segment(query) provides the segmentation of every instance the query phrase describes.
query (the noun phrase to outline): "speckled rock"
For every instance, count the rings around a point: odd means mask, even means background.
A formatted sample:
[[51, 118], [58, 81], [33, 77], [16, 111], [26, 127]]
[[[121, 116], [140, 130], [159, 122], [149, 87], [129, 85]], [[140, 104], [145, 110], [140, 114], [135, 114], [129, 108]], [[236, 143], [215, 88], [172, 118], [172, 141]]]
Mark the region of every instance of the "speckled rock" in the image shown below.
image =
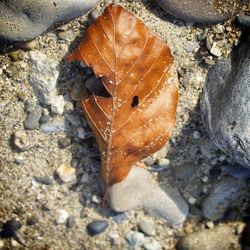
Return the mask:
[[217, 220], [223, 217], [228, 209], [235, 204], [236, 204], [242, 193], [243, 188], [244, 190], [245, 182], [241, 180], [236, 179], [229, 177], [224, 179], [223, 179], [215, 183], [209, 195], [204, 201], [202, 205], [202, 210], [205, 217], [211, 220]]
[[29, 81], [35, 93], [38, 100], [43, 104], [50, 105], [53, 113], [58, 114], [62, 114], [64, 109], [65, 102], [63, 96], [57, 94], [57, 81], [59, 74], [58, 63], [52, 59], [47, 57], [46, 55], [38, 51], [29, 51], [29, 55], [31, 63], [31, 70], [29, 78]]
[[182, 19], [186, 21], [204, 23], [215, 23], [223, 21], [231, 18], [235, 16], [242, 7], [242, 2], [236, 1], [241, 3], [235, 7], [230, 0], [223, 1], [223, 3], [217, 4], [216, 1], [204, 0], [195, 0], [197, 1], [189, 0], [156, 0], [163, 9], [168, 13], [172, 15]]
[[37, 105], [34, 110], [29, 113], [28, 114], [25, 119], [24, 124], [25, 128], [31, 130], [39, 128], [39, 121], [42, 115], [42, 108], [38, 105]]
[[250, 73], [250, 52], [249, 41], [248, 44], [244, 43], [234, 50], [230, 56], [224, 60], [219, 61], [209, 72], [206, 81], [201, 98], [201, 111], [203, 122], [216, 146], [244, 166], [250, 168], [250, 135], [249, 131], [250, 123], [250, 87], [249, 83]]
[[5, 40], [14, 41], [21, 41], [30, 40], [44, 32], [44, 31], [54, 23], [68, 20], [84, 14], [98, 2], [98, 0], [53, 0], [55, 1], [47, 0], [40, 1], [38, 0], [24, 0], [20, 1], [16, 0], [10, 0], [6, 1], [0, 1], [0, 38]]
[[177, 250], [222, 250], [237, 249], [241, 249], [240, 245], [239, 244], [238, 239], [234, 233], [233, 229], [229, 226], [225, 224], [224, 226], [223, 224], [211, 229], [204, 229], [204, 230], [193, 233], [181, 239], [177, 245]]
[[118, 212], [123, 212], [127, 211], [131, 209], [142, 208], [150, 214], [154, 216], [161, 217], [165, 219], [169, 225], [173, 226], [182, 224], [185, 220], [188, 213], [188, 205], [183, 199], [178, 191], [175, 188], [163, 190], [155, 181], [150, 173], [146, 170], [142, 168], [134, 166], [131, 170], [129, 174], [122, 182], [114, 184], [109, 191], [109, 195], [108, 200], [110, 207], [114, 210]]

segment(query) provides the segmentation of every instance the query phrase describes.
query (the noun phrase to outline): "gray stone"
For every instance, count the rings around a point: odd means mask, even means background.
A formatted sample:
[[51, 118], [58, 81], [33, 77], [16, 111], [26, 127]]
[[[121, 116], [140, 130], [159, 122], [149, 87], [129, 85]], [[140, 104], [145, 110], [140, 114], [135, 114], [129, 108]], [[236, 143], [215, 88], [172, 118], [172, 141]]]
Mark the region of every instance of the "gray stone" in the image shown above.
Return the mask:
[[38, 0], [24, 0], [20, 1], [16, 0], [10, 0], [6, 1], [0, 1], [0, 38], [5, 40], [14, 41], [21, 41], [30, 40], [44, 32], [49, 27], [54, 23], [65, 21], [76, 17], [84, 14], [98, 2], [98, 0], [53, 0], [55, 1], [47, 0], [40, 1]]
[[244, 166], [250, 168], [250, 134], [249, 130], [250, 124], [250, 86], [249, 82], [250, 76], [250, 50], [249, 43], [243, 43], [242, 45], [235, 49], [231, 55], [224, 60], [218, 61], [216, 65], [209, 71], [201, 98], [201, 111], [203, 122], [211, 138], [217, 147], [219, 147], [225, 154], [230, 156]]
[[250, 25], [250, 15], [241, 15], [239, 16], [238, 16], [237, 20], [239, 25], [243, 27], [248, 27], [249, 29]]
[[137, 247], [138, 247], [142, 246], [145, 240], [145, 238], [144, 234], [141, 233], [136, 231], [129, 231], [126, 235], [125, 237], [126, 239], [133, 249]]
[[202, 205], [202, 210], [205, 217], [213, 221], [217, 220], [223, 217], [228, 209], [238, 202], [239, 199], [242, 193], [241, 191], [244, 189], [245, 183], [244, 181], [229, 177], [215, 183], [209, 195], [204, 201]]
[[42, 108], [38, 105], [37, 105], [34, 110], [29, 113], [26, 117], [25, 122], [24, 120], [24, 125], [26, 129], [33, 130], [39, 128], [39, 121], [42, 115]]
[[[216, 5], [216, 1], [204, 0], [195, 0], [197, 1], [189, 0], [156, 0], [163, 9], [168, 13], [174, 16], [190, 22], [207, 23], [215, 23], [223, 21], [231, 18], [238, 13], [239, 9], [234, 6], [230, 0], [222, 1], [224, 2]], [[241, 4], [239, 8], [242, 8]]]
[[74, 216], [72, 215], [70, 215], [67, 219], [67, 220], [66, 224], [68, 228], [71, 228], [75, 226], [76, 225], [76, 221]]
[[233, 177], [240, 179], [246, 179], [250, 178], [250, 169], [244, 167], [236, 162], [231, 162], [230, 164], [226, 166], [225, 171], [227, 174]]
[[164, 218], [169, 225], [174, 226], [182, 224], [186, 218], [188, 211], [188, 205], [183, 199], [178, 191], [174, 188], [170, 188], [163, 190], [154, 179], [152, 175], [145, 169], [135, 166], [131, 170], [128, 176], [121, 182], [115, 184], [110, 187], [108, 199], [109, 204], [112, 209], [118, 212], [124, 212], [129, 210], [138, 208], [142, 208], [151, 215], [159, 217]]
[[109, 225], [107, 221], [103, 220], [97, 220], [92, 222], [87, 225], [87, 229], [88, 233], [92, 236], [99, 234], [103, 232], [107, 229]]
[[150, 236], [154, 236], [156, 234], [156, 230], [154, 222], [152, 220], [145, 218], [141, 220], [139, 224], [139, 228], [145, 235]]
[[239, 244], [238, 239], [234, 233], [234, 230], [229, 226], [225, 224], [223, 224], [211, 229], [204, 229], [200, 231], [192, 233], [189, 235], [183, 238], [178, 242], [177, 246], [177, 250], [222, 250], [237, 249], [241, 249], [240, 245]]
[[66, 130], [66, 127], [64, 122], [57, 122], [59, 123], [54, 123], [50, 124], [48, 123], [42, 124], [40, 128], [43, 133], [52, 133], [64, 131]]
[[41, 184], [46, 185], [53, 185], [54, 183], [54, 181], [51, 177], [47, 176], [36, 176], [38, 177], [34, 177], [35, 181]]
[[32, 87], [37, 98], [42, 104], [51, 105], [52, 112], [56, 114], [62, 114], [64, 106], [64, 100], [63, 96], [57, 95], [57, 81], [59, 74], [58, 63], [52, 59], [47, 57], [46, 55], [38, 51], [29, 51], [29, 55], [31, 63], [31, 70], [29, 78], [29, 81]]

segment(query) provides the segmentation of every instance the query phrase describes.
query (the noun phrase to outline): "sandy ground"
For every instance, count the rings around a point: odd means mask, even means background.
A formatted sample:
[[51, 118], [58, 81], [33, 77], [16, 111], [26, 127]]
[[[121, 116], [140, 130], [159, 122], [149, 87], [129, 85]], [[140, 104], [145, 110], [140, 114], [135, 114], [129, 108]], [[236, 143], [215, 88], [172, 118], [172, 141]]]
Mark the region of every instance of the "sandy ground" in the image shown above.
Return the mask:
[[[29, 69], [28, 51], [21, 50], [21, 59], [12, 61], [10, 57], [11, 46], [3, 46], [0, 56], [0, 124], [0, 223], [16, 217], [23, 225], [20, 231], [25, 242], [25, 246], [12, 239], [3, 240], [5, 246], [10, 249], [129, 249], [129, 245], [124, 237], [129, 230], [136, 229], [141, 218], [149, 216], [139, 210], [126, 213], [125, 219], [118, 223], [114, 220], [114, 215], [108, 207], [102, 210], [92, 197], [101, 197], [98, 186], [98, 175], [99, 157], [97, 148], [92, 135], [84, 142], [75, 137], [76, 127], [72, 126], [65, 132], [44, 134], [39, 130], [33, 130], [29, 132], [33, 146], [28, 150], [20, 153], [15, 150], [12, 143], [13, 131], [24, 130], [23, 123], [26, 115], [25, 110], [28, 100], [37, 101], [32, 89], [28, 81]], [[208, 69], [217, 59], [206, 51], [202, 38], [206, 32], [213, 29], [184, 23], [167, 15], [151, 1], [121, 1], [114, 1], [121, 4], [133, 12], [160, 37], [167, 42], [175, 59], [175, 63], [180, 76], [180, 96], [177, 115], [177, 120], [173, 135], [169, 143], [163, 150], [164, 155], [170, 162], [169, 170], [154, 174], [163, 185], [173, 184], [178, 187], [187, 201], [195, 197], [196, 203], [193, 207], [195, 216], [190, 217], [183, 229], [171, 229], [160, 218], [154, 218], [157, 233], [154, 237], [161, 245], [163, 249], [175, 249], [175, 244], [180, 236], [205, 227], [206, 220], [200, 220], [199, 212], [200, 205], [208, 193], [214, 179], [209, 175], [209, 171], [214, 165], [218, 168], [223, 167], [226, 158], [220, 151], [216, 151], [212, 157], [208, 158], [200, 153], [200, 145], [206, 136], [199, 112], [199, 98]], [[38, 45], [37, 49], [60, 63], [59, 92], [64, 95], [68, 95], [74, 83], [80, 79], [80, 71], [75, 65], [65, 61], [65, 52], [69, 53], [76, 47], [80, 38], [90, 23], [90, 18], [82, 17], [69, 22], [52, 27], [47, 32], [36, 39]], [[37, 176], [54, 176], [54, 172], [62, 164], [71, 164], [77, 168], [77, 184], [65, 184], [55, 180], [53, 185], [41, 185], [33, 179]], [[176, 180], [171, 170], [176, 166], [188, 163], [196, 166], [197, 170], [191, 180], [181, 181]], [[92, 238], [86, 233], [86, 225], [95, 219], [106, 219], [109, 223], [109, 227], [104, 233]], [[76, 218], [76, 225], [72, 228], [68, 228], [64, 225], [55, 225], [56, 209], [64, 209]], [[74, 102], [73, 112], [80, 124], [87, 129], [85, 120], [79, 107]], [[58, 140], [66, 137], [73, 139], [71, 145], [63, 149], [58, 146]], [[101, 1], [93, 15], [100, 14], [110, 1]], [[25, 222], [32, 216], [36, 216], [39, 220], [37, 224], [30, 226]], [[66, 119], [65, 115], [50, 117], [51, 121], [64, 122]], [[230, 223], [234, 226], [241, 225], [239, 212]], [[58, 33], [61, 29], [67, 33], [67, 40], [58, 40]], [[116, 245], [112, 247], [112, 234], [119, 234]], [[20, 155], [23, 159], [23, 163], [19, 165], [14, 162]], [[223, 25], [235, 28], [227, 23]], [[226, 218], [220, 222], [227, 222]]]

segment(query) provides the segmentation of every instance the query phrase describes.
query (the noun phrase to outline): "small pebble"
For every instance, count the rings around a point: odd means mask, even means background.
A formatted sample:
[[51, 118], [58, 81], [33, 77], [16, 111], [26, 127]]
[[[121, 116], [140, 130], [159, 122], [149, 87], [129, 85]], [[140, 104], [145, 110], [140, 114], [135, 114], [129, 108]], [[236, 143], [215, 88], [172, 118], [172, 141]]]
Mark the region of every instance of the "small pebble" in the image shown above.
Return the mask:
[[214, 228], [214, 223], [211, 221], [207, 221], [206, 224], [207, 228], [211, 229]]
[[67, 220], [66, 224], [68, 228], [70, 228], [74, 227], [76, 223], [75, 218], [73, 215], [70, 215], [67, 219]]
[[93, 195], [91, 199], [92, 203], [96, 204], [100, 204], [101, 202], [101, 198], [99, 196], [95, 195]]
[[66, 165], [62, 164], [64, 165], [62, 165], [58, 168], [57, 168], [56, 172], [57, 174], [63, 182], [68, 183], [66, 182], [71, 182], [76, 180], [76, 172], [75, 168], [70, 167], [72, 166]]
[[192, 205], [194, 205], [196, 202], [196, 198], [195, 198], [191, 196], [191, 197], [188, 198], [188, 203]]
[[53, 104], [51, 106], [51, 110], [54, 114], [58, 115], [62, 115], [64, 111], [65, 101], [63, 96], [61, 95], [57, 95], [59, 96], [55, 96], [54, 99]]
[[56, 224], [65, 224], [67, 222], [69, 215], [67, 211], [62, 209], [57, 209], [59, 210], [56, 210], [55, 220]]
[[200, 139], [200, 135], [199, 131], [193, 131], [193, 137], [195, 140], [199, 140]]
[[25, 132], [25, 131], [20, 130], [13, 133], [15, 134], [13, 136], [14, 140], [14, 144], [18, 150], [23, 151], [25, 151], [29, 149], [33, 146], [31, 143], [30, 139], [26, 133]]
[[158, 160], [158, 165], [161, 167], [169, 167], [170, 161], [168, 160], [170, 159], [162, 158]]
[[173, 173], [175, 177], [179, 179], [188, 181], [195, 176], [195, 175], [198, 170], [199, 166], [197, 165], [193, 162], [185, 162], [181, 164], [174, 167], [173, 169]]
[[145, 218], [141, 220], [139, 224], [139, 228], [145, 235], [150, 236], [155, 236], [156, 232], [156, 230], [155, 225], [153, 221], [146, 218]]
[[139, 247], [143, 245], [145, 240], [145, 238], [144, 234], [139, 232], [133, 231], [129, 231], [126, 235], [125, 237], [128, 242], [131, 246], [133, 248]]
[[250, 15], [240, 15], [237, 20], [240, 26], [244, 27], [248, 27], [249, 29], [250, 25]]
[[39, 217], [35, 215], [33, 215], [27, 219], [27, 225], [31, 226], [37, 224], [39, 221]]
[[64, 122], [62, 122], [60, 123], [49, 124], [49, 123], [42, 124], [40, 128], [43, 133], [54, 133], [64, 131], [66, 130], [66, 127]]
[[53, 185], [54, 183], [54, 181], [51, 177], [47, 176], [36, 176], [38, 177], [34, 177], [35, 181], [39, 183], [40, 184], [49, 185]]
[[24, 125], [26, 129], [33, 130], [39, 128], [39, 121], [42, 116], [42, 108], [38, 105], [37, 105], [34, 110], [27, 115], [25, 121], [24, 120]]
[[14, 156], [14, 163], [18, 165], [19, 165], [23, 164], [24, 160], [24, 157], [23, 156], [18, 154], [19, 155]]
[[108, 233], [108, 237], [110, 238], [110, 241], [112, 245], [118, 245], [120, 240], [120, 237], [118, 233], [113, 231], [112, 231]]
[[144, 243], [143, 246], [146, 250], [160, 250], [162, 249], [160, 243], [155, 240], [156, 239], [150, 238], [146, 238]]
[[107, 229], [109, 225], [107, 221], [103, 220], [97, 220], [92, 222], [87, 225], [87, 229], [88, 233], [92, 236], [99, 234], [103, 232]]
[[20, 229], [21, 229], [22, 225], [19, 220], [14, 219], [12, 219], [3, 224], [3, 230], [1, 231], [0, 236], [4, 238], [12, 237], [15, 233], [17, 231]]

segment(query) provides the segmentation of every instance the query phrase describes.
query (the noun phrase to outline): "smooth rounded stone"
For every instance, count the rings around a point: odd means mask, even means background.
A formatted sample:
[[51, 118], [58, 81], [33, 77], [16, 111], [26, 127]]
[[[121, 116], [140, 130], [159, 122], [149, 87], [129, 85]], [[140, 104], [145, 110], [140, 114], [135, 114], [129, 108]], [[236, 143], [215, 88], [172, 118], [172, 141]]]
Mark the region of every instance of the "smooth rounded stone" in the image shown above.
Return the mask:
[[15, 164], [20, 165], [24, 163], [24, 159], [25, 160], [23, 155], [17, 154], [19, 155], [14, 156], [14, 160]]
[[239, 25], [243, 27], [248, 27], [249, 29], [250, 25], [250, 15], [241, 15], [239, 16], [238, 16], [237, 20]]
[[138, 226], [139, 226], [140, 231], [142, 231], [145, 235], [150, 236], [154, 236], [156, 234], [156, 230], [154, 222], [152, 220], [145, 218], [141, 220]]
[[0, 235], [2, 238], [6, 238], [14, 236], [16, 231], [20, 230], [22, 226], [21, 222], [15, 219], [12, 219], [8, 220], [8, 221], [4, 223], [2, 230], [0, 233]]
[[248, 169], [244, 167], [236, 162], [234, 162], [230, 163], [230, 164], [226, 166], [225, 171], [227, 174], [235, 178], [242, 179], [246, 179], [250, 178], [250, 169]]
[[164, 218], [168, 224], [172, 226], [176, 226], [182, 224], [185, 220], [187, 216], [188, 212], [188, 205], [181, 196], [177, 189], [171, 188], [164, 190], [160, 187], [158, 183], [154, 180], [153, 176], [145, 169], [137, 166], [133, 166], [128, 175], [124, 180], [111, 186], [109, 190], [108, 201], [110, 208], [117, 212], [124, 212], [133, 209], [143, 208], [145, 211], [154, 216]]
[[34, 143], [32, 143], [32, 138], [26, 132], [22, 130], [17, 130], [19, 131], [14, 132], [13, 137], [14, 146], [20, 151], [26, 151], [33, 147], [34, 145]]
[[197, 171], [199, 166], [197, 165], [193, 162], [184, 162], [183, 164], [175, 166], [173, 169], [173, 173], [176, 178], [183, 180], [189, 180], [194, 177]]
[[44, 133], [52, 133], [64, 131], [66, 130], [66, 127], [64, 122], [60, 122], [56, 123], [46, 123], [41, 125], [40, 130]]
[[39, 217], [37, 215], [33, 215], [27, 219], [27, 225], [31, 226], [37, 224], [39, 221]]
[[59, 209], [55, 211], [55, 220], [56, 224], [65, 224], [67, 222], [69, 215], [69, 214], [66, 210], [60, 209]]
[[222, 225], [217, 226], [212, 229], [204, 229], [200, 231], [192, 233], [185, 237], [180, 240], [177, 244], [177, 250], [222, 250], [237, 249], [241, 249], [238, 237], [234, 234], [234, 230], [230, 226], [225, 224], [220, 224]]
[[189, 22], [208, 23], [217, 23], [222, 21], [227, 20], [238, 14], [239, 8], [235, 8], [234, 4], [230, 0], [226, 0], [219, 4], [215, 1], [207, 0], [195, 0], [197, 1], [189, 0], [156, 0], [157, 3], [169, 14]]
[[54, 183], [54, 181], [51, 177], [47, 176], [38, 176], [34, 177], [35, 181], [40, 184], [47, 185], [53, 185]]
[[58, 63], [44, 54], [38, 51], [30, 51], [29, 56], [31, 64], [31, 68], [29, 78], [29, 82], [33, 88], [35, 94], [37, 98], [42, 104], [51, 105], [51, 109], [53, 113], [58, 114], [62, 114], [65, 104], [64, 97], [60, 95], [57, 95], [57, 81], [59, 74]]
[[34, 110], [29, 113], [26, 117], [24, 123], [25, 128], [31, 130], [33, 130], [39, 128], [39, 121], [42, 116], [42, 108], [38, 105], [37, 105]]
[[238, 202], [239, 197], [240, 199], [242, 192], [240, 191], [243, 191], [246, 184], [245, 181], [236, 179], [229, 177], [226, 178], [221, 180], [215, 183], [209, 195], [204, 201], [202, 205], [202, 211], [204, 216], [208, 219], [214, 221], [219, 219], [223, 217], [228, 209]]
[[92, 222], [87, 225], [87, 229], [88, 233], [92, 236], [99, 234], [103, 232], [107, 229], [109, 225], [107, 221], [103, 220], [97, 220]]
[[250, 86], [249, 82], [250, 74], [250, 56], [249, 58], [250, 48], [249, 43], [246, 42], [237, 47], [226, 59], [218, 61], [211, 69], [208, 74], [201, 97], [201, 113], [203, 122], [211, 138], [217, 147], [221, 149], [225, 153], [245, 167], [250, 168], [250, 135], [249, 131], [250, 123], [250, 104], [249, 100], [250, 96]]
[[133, 249], [137, 247], [138, 247], [142, 246], [145, 240], [145, 238], [144, 234], [136, 231], [129, 231], [126, 235], [125, 237], [128, 242]]
[[64, 164], [62, 165], [58, 168], [57, 168], [56, 172], [58, 176], [59, 176], [62, 181], [66, 183], [71, 182], [76, 180], [76, 172], [75, 168], [72, 167], [68, 165], [64, 165]]
[[127, 220], [128, 220], [128, 215], [125, 213], [115, 213], [117, 212], [112, 211], [111, 216], [114, 222], [118, 224], [120, 224]]
[[9, 0], [7, 1], [0, 1], [0, 38], [5, 40], [14, 41], [21, 41], [30, 40], [44, 32], [49, 27], [54, 23], [65, 21], [79, 16], [84, 14], [92, 8], [99, 0], [53, 0], [55, 1], [47, 0], [40, 1], [38, 0], [22, 0], [21, 2], [17, 0]]
[[161, 250], [162, 248], [159, 242], [158, 243], [155, 239], [151, 238], [146, 238], [144, 242], [143, 246], [145, 250]]

